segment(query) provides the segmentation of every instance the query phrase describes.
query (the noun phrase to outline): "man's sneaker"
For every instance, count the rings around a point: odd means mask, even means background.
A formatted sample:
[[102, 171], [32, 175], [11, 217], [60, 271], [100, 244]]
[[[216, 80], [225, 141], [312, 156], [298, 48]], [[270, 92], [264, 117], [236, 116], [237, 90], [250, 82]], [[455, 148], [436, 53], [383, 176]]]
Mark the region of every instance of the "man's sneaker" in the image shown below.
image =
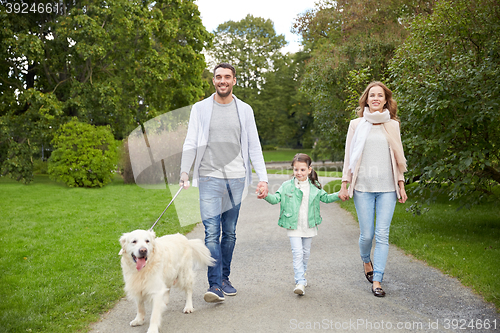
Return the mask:
[[305, 286], [301, 284], [297, 284], [294, 290], [294, 293], [298, 295], [302, 295], [301, 296], [305, 294]]
[[229, 296], [233, 296], [237, 294], [237, 290], [234, 288], [229, 280], [222, 280], [222, 289], [221, 287], [223, 294]]
[[222, 292], [222, 290], [217, 286], [211, 286], [204, 295], [204, 300], [207, 302], [212, 303], [217, 302], [221, 302], [225, 300], [224, 295]]

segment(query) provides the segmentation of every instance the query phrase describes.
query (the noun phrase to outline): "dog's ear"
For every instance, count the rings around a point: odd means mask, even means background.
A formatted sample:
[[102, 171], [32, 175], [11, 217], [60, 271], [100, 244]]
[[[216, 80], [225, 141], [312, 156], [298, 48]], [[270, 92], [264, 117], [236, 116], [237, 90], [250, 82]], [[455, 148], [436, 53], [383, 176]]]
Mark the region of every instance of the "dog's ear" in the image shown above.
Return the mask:
[[120, 251], [118, 255], [122, 255], [122, 254], [126, 253], [125, 248], [125, 247], [127, 240], [128, 233], [126, 233], [121, 236], [119, 241], [121, 245], [122, 249]]
[[148, 230], [151, 237], [151, 241], [154, 241], [156, 237], [156, 235], [154, 231], [152, 230]]

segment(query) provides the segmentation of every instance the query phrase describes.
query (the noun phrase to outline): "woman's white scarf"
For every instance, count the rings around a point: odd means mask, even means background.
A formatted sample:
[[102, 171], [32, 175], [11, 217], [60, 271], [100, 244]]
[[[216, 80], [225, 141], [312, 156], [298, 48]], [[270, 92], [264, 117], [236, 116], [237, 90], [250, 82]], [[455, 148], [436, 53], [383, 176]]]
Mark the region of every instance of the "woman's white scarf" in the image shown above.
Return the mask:
[[403, 153], [400, 138], [396, 133], [392, 133], [392, 129], [388, 126], [384, 125], [391, 120], [389, 109], [385, 109], [381, 112], [370, 112], [368, 107], [364, 108], [363, 116], [354, 133], [350, 147], [350, 161], [349, 168], [353, 174], [354, 172], [358, 161], [363, 151], [364, 146], [369, 133], [373, 125], [374, 124], [383, 123], [387, 139], [391, 148], [393, 149], [398, 166], [401, 172], [406, 171], [406, 160]]

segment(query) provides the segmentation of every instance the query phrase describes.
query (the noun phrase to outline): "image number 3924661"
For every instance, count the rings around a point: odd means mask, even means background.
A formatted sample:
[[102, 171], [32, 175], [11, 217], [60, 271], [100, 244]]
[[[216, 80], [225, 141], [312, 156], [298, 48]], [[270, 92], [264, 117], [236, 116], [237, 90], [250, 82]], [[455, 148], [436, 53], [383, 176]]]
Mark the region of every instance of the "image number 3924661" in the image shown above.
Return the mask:
[[62, 8], [60, 2], [48, 3], [37, 3], [35, 2], [30, 4], [22, 1], [18, 2], [12, 2], [2, 1], [1, 3], [5, 8], [5, 12], [8, 14], [58, 14]]

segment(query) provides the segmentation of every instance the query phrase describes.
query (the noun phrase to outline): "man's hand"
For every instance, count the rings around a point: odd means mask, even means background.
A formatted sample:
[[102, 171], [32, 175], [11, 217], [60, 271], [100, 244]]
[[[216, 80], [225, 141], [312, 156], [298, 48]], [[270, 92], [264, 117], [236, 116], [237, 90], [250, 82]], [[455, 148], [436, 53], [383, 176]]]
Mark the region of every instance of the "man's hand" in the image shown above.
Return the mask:
[[267, 182], [263, 181], [260, 181], [257, 186], [256, 192], [257, 194], [257, 198], [260, 199], [267, 197], [268, 193], [268, 186]]
[[189, 178], [188, 174], [186, 172], [182, 172], [180, 180], [179, 185], [184, 187], [184, 189], [190, 188], [189, 187], [190, 185]]

